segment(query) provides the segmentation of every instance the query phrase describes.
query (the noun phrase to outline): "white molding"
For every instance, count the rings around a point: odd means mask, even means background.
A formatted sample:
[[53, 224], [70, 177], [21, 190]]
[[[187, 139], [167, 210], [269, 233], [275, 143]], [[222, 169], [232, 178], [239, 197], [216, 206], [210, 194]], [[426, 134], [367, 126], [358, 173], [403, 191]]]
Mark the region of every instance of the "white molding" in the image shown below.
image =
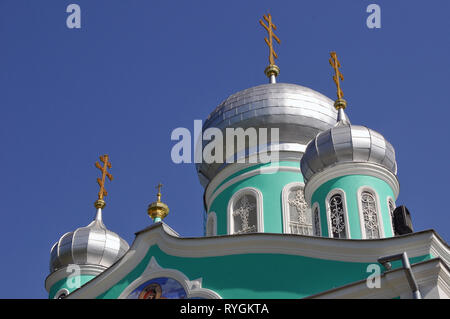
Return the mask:
[[[45, 281], [45, 287], [48, 293], [52, 286], [59, 281], [70, 276], [72, 274], [71, 270], [70, 273], [67, 268], [69, 267], [73, 268], [74, 264], [69, 264], [63, 268], [59, 269], [48, 275]], [[74, 265], [79, 267], [80, 272], [79, 275], [91, 275], [96, 276], [100, 274], [108, 268], [98, 265]]]
[[300, 182], [291, 182], [283, 187], [281, 195], [282, 206], [283, 228], [283, 233], [291, 234], [291, 231], [289, 226], [290, 222], [290, 215], [289, 194], [291, 189], [293, 188], [300, 187], [304, 192], [304, 183]]
[[324, 234], [323, 233], [321, 223], [320, 206], [316, 201], [312, 206], [311, 211], [312, 215], [313, 229], [313, 233], [314, 231], [315, 226], [314, 219], [314, 211], [316, 208], [318, 212], [319, 224], [319, 233], [318, 235], [314, 234], [315, 236], [320, 237]]
[[[228, 163], [224, 163], [225, 167], [219, 171], [207, 185], [205, 191], [205, 198], [209, 198], [219, 185], [226, 179], [230, 176], [249, 167], [255, 166], [261, 164], [269, 164], [267, 163], [262, 163], [259, 162], [255, 163], [230, 163], [226, 165]], [[280, 150], [279, 158], [277, 162], [271, 162], [274, 164], [278, 162], [285, 161], [294, 161], [299, 163], [301, 158], [304, 153], [304, 150], [306, 150], [306, 145], [295, 143], [286, 143], [284, 149]]]
[[239, 235], [190, 238], [179, 238], [168, 233], [168, 226], [161, 222], [139, 232], [129, 251], [117, 262], [101, 274], [70, 294], [67, 298], [95, 298], [113, 287], [138, 266], [148, 253], [150, 247], [157, 245], [164, 254], [180, 257], [193, 258], [199, 258], [246, 254], [281, 254], [347, 262], [370, 263], [376, 263], [381, 256], [392, 255], [406, 251], [410, 258], [431, 254], [441, 257], [448, 265], [450, 260], [450, 252], [447, 244], [432, 230], [423, 231], [401, 236], [370, 240], [359, 240], [337, 239], [289, 234], [257, 233]]
[[236, 183], [256, 175], [271, 174], [276, 173], [280, 171], [285, 172], [292, 172], [301, 174], [300, 168], [294, 167], [273, 165], [268, 167], [261, 167], [242, 174], [233, 178], [222, 185], [217, 189], [211, 197], [206, 196], [207, 210], [209, 210], [213, 201], [214, 201], [216, 197], [220, 194], [226, 189]]
[[259, 160], [262, 153], [278, 152], [278, 157], [275, 161], [280, 161], [280, 154], [287, 152], [294, 152], [299, 153], [303, 155], [306, 150], [307, 145], [296, 143], [269, 143], [251, 147], [246, 147], [242, 149], [235, 153], [225, 160], [225, 164], [232, 164], [236, 163], [241, 164], [247, 163], [252, 164], [259, 164], [257, 163], [266, 164]]
[[[352, 283], [307, 297], [307, 299], [391, 299], [400, 296], [401, 299], [412, 299], [412, 292], [407, 279], [403, 268], [398, 268], [393, 270], [382, 273], [380, 277], [380, 288], [368, 288], [366, 280], [362, 280]], [[433, 298], [437, 298], [432, 292], [433, 288], [443, 288], [450, 284], [450, 278], [448, 268], [442, 260], [437, 258], [410, 265], [415, 277], [421, 293], [424, 299]]]
[[188, 298], [192, 298], [197, 297], [209, 299], [221, 299], [221, 296], [215, 292], [209, 289], [202, 288], [202, 277], [191, 281], [185, 274], [175, 269], [163, 268], [157, 263], [156, 259], [152, 256], [150, 261], [143, 273], [122, 291], [118, 298], [119, 299], [125, 299], [137, 288], [144, 283], [150, 280], [162, 277], [171, 278], [179, 282], [186, 292]]
[[328, 229], [328, 236], [329, 238], [333, 238], [331, 221], [331, 214], [329, 202], [332, 196], [339, 194], [342, 196], [342, 201], [344, 213], [345, 223], [345, 231], [346, 235], [345, 239], [351, 239], [351, 233], [349, 225], [349, 219], [347, 205], [347, 201], [346, 194], [344, 190], [340, 188], [335, 188], [330, 191], [327, 195], [325, 201], [326, 212]]
[[380, 199], [378, 193], [371, 187], [365, 185], [358, 188], [357, 193], [358, 209], [358, 213], [360, 221], [360, 226], [362, 239], [367, 239], [367, 235], [365, 227], [362, 204], [362, 192], [366, 191], [373, 195], [375, 199], [376, 203], [376, 210], [378, 222], [379, 234], [380, 238], [385, 238], [384, 226], [383, 219], [381, 211]]
[[354, 162], [350, 163], [339, 163], [333, 166], [327, 168], [321, 172], [315, 174], [305, 185], [305, 198], [310, 205], [312, 196], [319, 187], [328, 181], [340, 177], [350, 175], [366, 175], [378, 178], [386, 182], [393, 191], [396, 199], [398, 198], [399, 190], [399, 183], [397, 177], [384, 167], [376, 164], [364, 162]]
[[256, 201], [256, 232], [264, 232], [264, 225], [263, 196], [260, 190], [253, 187], [246, 187], [237, 191], [230, 199], [228, 203], [227, 210], [227, 234], [230, 235], [234, 234], [234, 217], [232, 216], [233, 212], [233, 205], [236, 199], [243, 195], [250, 194], [255, 196]]
[[[215, 212], [209, 212], [208, 215], [206, 225], [206, 236], [216, 236], [217, 234], [217, 216]], [[208, 227], [210, 220], [213, 224], [212, 234], [210, 233], [208, 233]]]

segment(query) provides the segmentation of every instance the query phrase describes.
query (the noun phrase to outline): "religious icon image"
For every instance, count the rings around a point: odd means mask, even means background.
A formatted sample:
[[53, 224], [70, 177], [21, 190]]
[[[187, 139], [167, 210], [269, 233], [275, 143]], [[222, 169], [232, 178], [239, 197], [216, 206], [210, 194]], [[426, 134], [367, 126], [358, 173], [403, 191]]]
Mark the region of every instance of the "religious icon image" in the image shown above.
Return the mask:
[[137, 287], [127, 298], [130, 299], [186, 299], [187, 295], [185, 290], [181, 284], [177, 281], [171, 278], [163, 277], [158, 277], [145, 282]]
[[162, 289], [160, 285], [157, 283], [152, 283], [143, 289], [141, 293], [139, 294], [138, 299], [164, 299], [166, 298], [161, 298], [162, 293]]

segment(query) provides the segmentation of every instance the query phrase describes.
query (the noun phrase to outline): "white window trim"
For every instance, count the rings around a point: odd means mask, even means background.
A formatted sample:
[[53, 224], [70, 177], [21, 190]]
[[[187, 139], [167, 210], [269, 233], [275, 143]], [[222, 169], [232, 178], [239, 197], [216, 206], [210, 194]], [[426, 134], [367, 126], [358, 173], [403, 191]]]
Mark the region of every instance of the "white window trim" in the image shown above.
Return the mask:
[[360, 227], [361, 231], [362, 239], [367, 239], [367, 236], [365, 228], [364, 218], [362, 206], [362, 193], [365, 191], [369, 192], [375, 197], [377, 208], [377, 214], [380, 232], [380, 239], [385, 238], [383, 221], [380, 202], [378, 194], [374, 189], [368, 186], [362, 186], [358, 189], [357, 194], [358, 208], [358, 212], [360, 219]]
[[329, 202], [332, 196], [339, 194], [342, 196], [345, 222], [346, 229], [345, 230], [346, 234], [345, 239], [350, 239], [351, 237], [350, 233], [351, 235], [349, 224], [349, 219], [347, 207], [347, 200], [345, 190], [338, 188], [331, 190], [326, 197], [325, 202], [327, 220], [328, 232], [328, 237], [330, 238], [334, 238], [333, 236], [331, 223], [330, 212], [330, 207]]
[[392, 217], [390, 213], [390, 209], [389, 202], [392, 201], [394, 209], [394, 211], [397, 206], [395, 200], [390, 196], [388, 196], [387, 199], [387, 207], [389, 215], [390, 219], [389, 217], [392, 233], [393, 238], [395, 235], [393, 223]]
[[317, 207], [319, 222], [319, 233], [318, 235], [314, 234], [314, 236], [316, 236], [321, 237], [323, 232], [322, 233], [321, 221], [320, 208], [318, 202], [315, 202], [312, 206], [311, 211], [312, 217], [313, 231], [314, 233], [314, 225], [315, 227], [314, 218], [314, 212]]
[[256, 197], [256, 219], [257, 217], [256, 226], [256, 232], [264, 232], [263, 209], [263, 197], [261, 191], [255, 188], [251, 187], [248, 187], [241, 189], [234, 194], [230, 199], [228, 203], [227, 212], [227, 230], [229, 235], [234, 234], [234, 219], [232, 215], [233, 213], [232, 211], [233, 205], [236, 199], [243, 195], [250, 194]]
[[301, 182], [293, 182], [288, 184], [283, 188], [282, 193], [282, 198], [281, 196], [282, 201], [283, 229], [283, 233], [285, 233], [290, 234], [291, 232], [289, 225], [290, 219], [290, 213], [289, 200], [288, 198], [290, 190], [295, 187], [301, 187], [304, 192], [304, 188], [305, 184]]
[[[206, 232], [205, 230], [206, 236], [216, 236], [217, 234], [217, 216], [215, 212], [209, 212], [208, 215], [206, 223]], [[209, 234], [208, 231], [208, 226], [210, 219], [212, 222], [213, 226], [213, 230], [212, 234]]]

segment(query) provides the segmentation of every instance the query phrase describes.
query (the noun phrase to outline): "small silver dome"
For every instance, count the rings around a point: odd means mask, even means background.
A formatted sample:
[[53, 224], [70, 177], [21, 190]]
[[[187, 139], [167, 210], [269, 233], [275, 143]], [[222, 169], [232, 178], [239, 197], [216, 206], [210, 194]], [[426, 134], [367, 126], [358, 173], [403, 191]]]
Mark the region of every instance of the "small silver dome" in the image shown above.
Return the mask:
[[88, 226], [79, 228], [72, 232], [67, 233], [62, 236], [59, 241], [54, 244], [51, 250], [50, 269], [51, 273], [70, 264], [85, 265], [99, 265], [108, 268], [124, 255], [129, 248], [128, 243], [117, 234], [107, 229], [103, 223], [101, 209], [99, 209], [95, 219]]
[[397, 167], [394, 148], [381, 134], [364, 126], [352, 125], [346, 121], [340, 121], [332, 128], [318, 134], [308, 145], [306, 151], [301, 160], [300, 166], [305, 182], [315, 174], [322, 171], [326, 168], [342, 162], [368, 162], [380, 165], [387, 169], [395, 175], [397, 172]]
[[[223, 131], [227, 128], [241, 128], [246, 129], [250, 127], [257, 128], [279, 128], [279, 135], [280, 143], [295, 143], [305, 145], [320, 132], [330, 128], [336, 123], [337, 113], [333, 101], [324, 95], [309, 88], [294, 84], [280, 83], [271, 83], [257, 86], [233, 94], [220, 104], [208, 117], [203, 126], [203, 130], [214, 127]], [[211, 180], [224, 166], [216, 163], [202, 163], [196, 165], [199, 176]]]

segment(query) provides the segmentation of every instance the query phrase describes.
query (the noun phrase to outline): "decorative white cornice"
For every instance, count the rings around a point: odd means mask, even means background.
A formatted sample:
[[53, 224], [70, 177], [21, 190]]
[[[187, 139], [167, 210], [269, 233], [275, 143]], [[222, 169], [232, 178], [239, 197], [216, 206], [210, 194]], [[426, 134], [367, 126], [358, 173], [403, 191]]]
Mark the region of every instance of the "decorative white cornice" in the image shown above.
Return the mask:
[[[366, 280], [362, 280], [323, 292], [306, 298], [307, 299], [390, 299], [398, 297], [408, 299], [412, 299], [412, 293], [403, 268], [399, 268], [383, 273], [380, 277], [380, 288], [368, 288]], [[412, 264], [412, 269], [423, 298], [449, 298], [450, 294], [447, 288], [450, 283], [450, 279], [448, 266], [439, 258], [435, 258], [427, 261]], [[448, 296], [436, 296], [438, 286]]]
[[[220, 184], [229, 177], [234, 174], [253, 166], [259, 165], [262, 163], [253, 162], [255, 163], [235, 163], [229, 164], [218, 173], [210, 182], [207, 186], [205, 190], [205, 197], [206, 199], [210, 198]], [[294, 144], [290, 143], [283, 148], [280, 152], [278, 159], [279, 162], [272, 162], [273, 167], [278, 165], [280, 161], [294, 161], [299, 163], [302, 156], [306, 147], [305, 145], [299, 144]], [[300, 170], [298, 170], [300, 173], [301, 174]]]
[[281, 171], [284, 172], [292, 172], [296, 173], [301, 174], [300, 168], [287, 166], [281, 166], [273, 165], [275, 166], [261, 167], [247, 172], [237, 176], [228, 181], [222, 185], [213, 193], [211, 197], [206, 197], [207, 207], [208, 212], [211, 206], [211, 205], [215, 198], [227, 188], [236, 183], [249, 178], [253, 176], [267, 174], [273, 174]]
[[152, 227], [138, 233], [136, 238], [131, 248], [118, 262], [101, 274], [68, 296], [70, 298], [95, 298], [111, 288], [136, 268], [145, 256], [151, 246], [156, 245], [166, 254], [173, 256], [191, 258], [198, 258], [260, 253], [265, 254], [281, 254], [347, 262], [374, 263], [382, 256], [397, 254], [407, 251], [409, 257], [415, 257], [427, 255], [433, 251], [441, 253], [440, 258], [449, 261], [449, 248], [435, 232], [431, 230], [396, 237], [370, 240], [360, 240], [338, 239], [288, 234], [255, 233], [238, 235], [192, 238], [180, 238], [169, 235], [165, 230], [167, 226], [163, 223], [158, 223]]
[[306, 150], [307, 145], [296, 143], [273, 143], [271, 144], [261, 144], [256, 147], [246, 148], [233, 154], [230, 158], [225, 159], [225, 163], [240, 163], [238, 162], [247, 163], [258, 163], [261, 157], [261, 153], [265, 154], [270, 153], [276, 152], [278, 153], [275, 159], [279, 160], [283, 153], [289, 152], [293, 152], [303, 154]]
[[48, 293], [52, 286], [59, 281], [68, 277], [74, 273], [71, 270], [75, 269], [72, 267], [79, 267], [80, 272], [79, 275], [90, 275], [97, 276], [108, 268], [98, 265], [76, 265], [70, 264], [65, 267], [58, 270], [52, 273], [46, 278], [45, 283], [45, 287]]
[[366, 175], [378, 178], [386, 182], [390, 186], [394, 193], [395, 199], [398, 199], [399, 189], [399, 183], [397, 177], [384, 167], [371, 163], [363, 162], [353, 163], [339, 163], [333, 166], [327, 168], [323, 171], [314, 175], [305, 185], [305, 198], [310, 206], [312, 196], [319, 187], [328, 181], [340, 177], [350, 175]]

